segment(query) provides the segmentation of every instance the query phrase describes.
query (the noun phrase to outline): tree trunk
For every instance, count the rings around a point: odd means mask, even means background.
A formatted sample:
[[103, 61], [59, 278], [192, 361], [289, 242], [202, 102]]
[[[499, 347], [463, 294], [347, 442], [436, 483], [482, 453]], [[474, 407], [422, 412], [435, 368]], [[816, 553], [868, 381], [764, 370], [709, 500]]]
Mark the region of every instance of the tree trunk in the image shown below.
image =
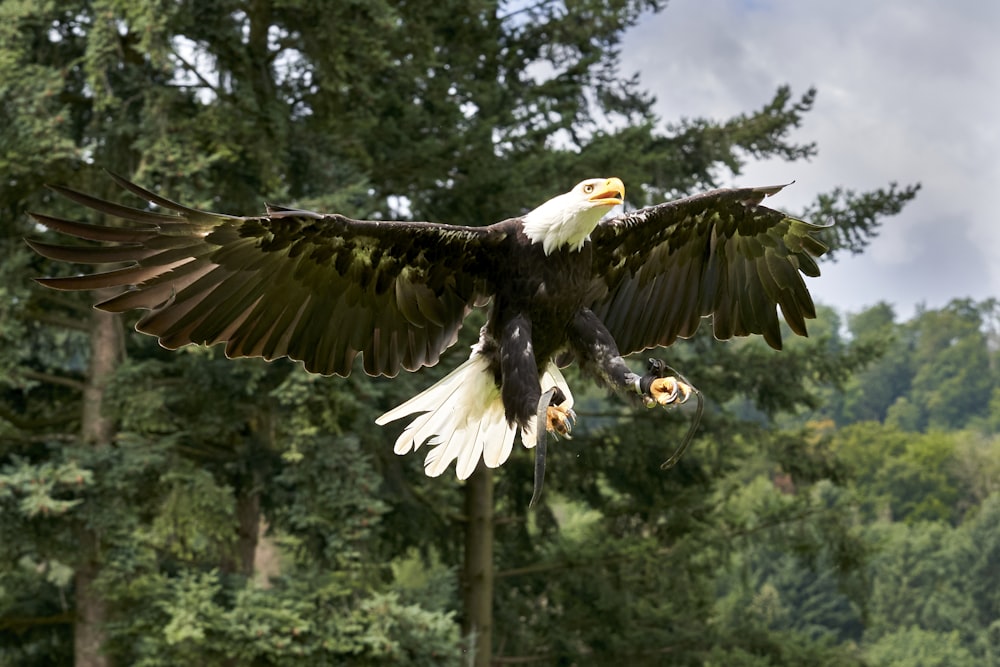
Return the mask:
[[[98, 532], [82, 524], [78, 529], [79, 555], [75, 577], [76, 615], [74, 625], [74, 667], [110, 667], [111, 661], [102, 651], [106, 636], [105, 625], [108, 608], [94, 586], [101, 568], [100, 537]], [[107, 385], [122, 359], [123, 333], [118, 316], [94, 309], [91, 319], [90, 355], [89, 370], [83, 394], [81, 422], [81, 433], [83, 441], [95, 447], [108, 447], [114, 438], [114, 422], [103, 413], [103, 402]], [[116, 291], [99, 290], [95, 295], [103, 300], [113, 295]]]
[[248, 578], [253, 578], [255, 570], [255, 559], [259, 542], [261, 521], [260, 494], [258, 490], [245, 490], [236, 500], [236, 511], [238, 523], [237, 562], [238, 572]]
[[469, 663], [475, 667], [489, 667], [491, 661], [492, 635], [493, 588], [494, 490], [493, 473], [481, 460], [478, 467], [464, 487], [466, 524], [465, 535], [465, 548], [462, 583], [464, 617], [463, 632], [473, 653], [473, 660]]
[[74, 665], [76, 667], [110, 667], [111, 663], [102, 650], [106, 637], [104, 626], [107, 614], [106, 604], [98, 592], [94, 591], [94, 583], [100, 571], [99, 556], [99, 539], [95, 532], [81, 527], [78, 534], [80, 557], [75, 573]]

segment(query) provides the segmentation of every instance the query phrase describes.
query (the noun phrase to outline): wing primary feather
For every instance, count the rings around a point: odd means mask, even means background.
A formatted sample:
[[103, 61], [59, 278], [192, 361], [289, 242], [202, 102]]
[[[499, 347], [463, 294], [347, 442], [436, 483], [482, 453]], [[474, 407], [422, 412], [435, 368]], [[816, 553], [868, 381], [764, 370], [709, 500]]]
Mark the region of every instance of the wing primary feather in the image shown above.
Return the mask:
[[[339, 339], [344, 338], [344, 343], [349, 346], [349, 341], [342, 331], [340, 336], [327, 336], [325, 330], [318, 326], [309, 326], [313, 322], [324, 322], [324, 315], [336, 313], [338, 317], [345, 312], [336, 296], [312, 292], [309, 304], [301, 317], [305, 326], [299, 327], [293, 335], [291, 344], [301, 352], [302, 360], [308, 371], [327, 375], [334, 373], [341, 375], [349, 374], [352, 363], [342, 360], [331, 368], [331, 359], [333, 359], [333, 351]], [[355, 354], [350, 354], [350, 362], [353, 362]]]
[[159, 282], [155, 284], [145, 284], [140, 288], [128, 290], [117, 296], [100, 302], [97, 307], [108, 312], [123, 312], [136, 308], [149, 309], [160, 308], [191, 284], [213, 268], [211, 264], [200, 263], [196, 261], [190, 263], [193, 268], [188, 269], [189, 265], [183, 267], [186, 271], [181, 275], [168, 282]]
[[139, 284], [163, 271], [162, 267], [152, 267], [132, 266], [93, 274], [69, 277], [58, 277], [36, 278], [36, 282], [60, 290], [90, 290]]
[[804, 274], [813, 278], [819, 277], [820, 271], [818, 264], [808, 253], [799, 253], [794, 256], [798, 264], [797, 268]]
[[759, 277], [755, 271], [751, 271], [748, 266], [748, 279], [746, 297], [752, 311], [753, 321], [758, 323], [766, 343], [773, 348], [778, 349], [782, 348], [780, 324], [777, 316], [776, 307], [768, 301]]
[[750, 295], [751, 287], [756, 279], [749, 270], [751, 265], [747, 262], [739, 262], [739, 281], [745, 287], [736, 294], [734, 308], [739, 317], [734, 332], [738, 336], [745, 336], [751, 333], [763, 333], [763, 324], [758, 318], [754, 310], [752, 300]]
[[114, 227], [67, 220], [36, 213], [30, 213], [31, 217], [40, 224], [51, 230], [85, 240], [104, 242], [140, 243], [145, 242], [155, 237], [157, 232], [154, 227]]
[[27, 244], [37, 253], [49, 259], [74, 263], [88, 263], [92, 264], [111, 263], [140, 260], [157, 253], [157, 249], [150, 249], [137, 244], [99, 247], [89, 246], [66, 246], [53, 244], [32, 240], [26, 240]]
[[440, 326], [444, 324], [446, 319], [440, 302], [436, 297], [430, 288], [419, 284], [414, 286], [414, 294], [417, 306], [421, 314], [428, 321], [436, 325]]
[[626, 282], [622, 283], [616, 291], [614, 303], [620, 305], [609, 313], [606, 324], [611, 331], [617, 332], [615, 337], [620, 349], [624, 354], [626, 349], [630, 352], [638, 350], [643, 347], [639, 341], [639, 337], [635, 334], [636, 328], [635, 294], [638, 281], [629, 278]]
[[[239, 220], [239, 217], [198, 210], [185, 206], [145, 189], [110, 171], [105, 172], [122, 188], [134, 194], [142, 199], [181, 214], [192, 222], [201, 222], [216, 224], [223, 220]], [[94, 200], [99, 203], [107, 203], [100, 200]], [[129, 216], [118, 216], [127, 218]]]
[[679, 288], [685, 296], [680, 301], [677, 322], [677, 333], [685, 337], [693, 336], [700, 325], [701, 315], [697, 309], [701, 301], [699, 290], [699, 281], [700, 275], [699, 262], [691, 261], [684, 267], [685, 271], [679, 277]]
[[635, 298], [631, 305], [633, 317], [633, 326], [637, 337], [641, 339], [648, 329], [651, 321], [655, 315], [655, 308], [656, 304], [652, 302], [652, 293], [656, 286], [655, 281], [650, 281], [641, 287], [636, 291]]
[[193, 340], [189, 333], [190, 329], [199, 323], [200, 319], [196, 317], [193, 322], [182, 327], [177, 327], [177, 322], [188, 313], [197, 305], [196, 301], [183, 301], [178, 304], [172, 295], [169, 301], [170, 308], [160, 308], [151, 311], [142, 317], [136, 324], [136, 330], [157, 336], [163, 346], [169, 349], [174, 349], [193, 342], [202, 342]]
[[806, 233], [801, 236], [803, 250], [815, 257], [819, 257], [828, 251], [828, 246], [814, 237], [807, 233]]
[[648, 305], [644, 310], [646, 315], [641, 325], [638, 329], [642, 340], [648, 340], [657, 338], [663, 328], [662, 323], [663, 309], [677, 294], [671, 294], [666, 280], [661, 280], [650, 282], [650, 297], [648, 301]]
[[725, 340], [732, 338], [734, 329], [732, 310], [734, 295], [729, 286], [737, 284], [736, 268], [739, 262], [732, 262], [727, 267], [727, 279], [723, 282], [724, 288], [717, 293], [713, 310], [712, 321], [713, 333], [717, 339]]
[[[185, 222], [180, 216], [139, 209], [111, 202], [66, 187], [55, 185], [47, 185], [49, 189], [63, 197], [83, 206], [107, 215], [131, 221], [156, 225], [169, 224], [176, 222]], [[153, 201], [145, 197], [142, 197], [148, 201]]]

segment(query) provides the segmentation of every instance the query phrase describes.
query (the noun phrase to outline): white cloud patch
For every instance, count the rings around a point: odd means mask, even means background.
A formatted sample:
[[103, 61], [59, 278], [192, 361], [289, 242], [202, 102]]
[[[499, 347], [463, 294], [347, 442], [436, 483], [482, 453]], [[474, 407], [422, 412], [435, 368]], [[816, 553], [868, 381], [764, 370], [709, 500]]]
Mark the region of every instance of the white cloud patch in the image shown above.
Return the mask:
[[924, 0], [805, 2], [793, 0], [674, 0], [663, 13], [649, 16], [626, 36], [622, 57], [625, 73], [640, 71], [644, 87], [658, 96], [657, 111], [665, 121], [702, 116], [720, 119], [761, 107], [780, 84], [790, 84], [798, 95], [815, 85], [820, 96], [793, 140], [818, 143], [819, 155], [811, 161], [790, 164], [779, 161], [752, 164], [730, 182], [744, 184], [796, 181], [773, 204], [794, 212], [818, 194], [840, 186], [862, 191], [888, 185], [921, 182], [924, 188], [902, 214], [886, 221], [883, 231], [864, 255], [827, 265], [822, 278], [812, 282], [817, 299], [844, 311], [854, 312], [880, 300], [891, 301], [905, 318], [917, 303], [937, 307], [956, 297], [1000, 297], [1000, 225], [993, 212], [995, 193], [1000, 187], [1000, 57], [1000, 3], [965, 0], [947, 3]]

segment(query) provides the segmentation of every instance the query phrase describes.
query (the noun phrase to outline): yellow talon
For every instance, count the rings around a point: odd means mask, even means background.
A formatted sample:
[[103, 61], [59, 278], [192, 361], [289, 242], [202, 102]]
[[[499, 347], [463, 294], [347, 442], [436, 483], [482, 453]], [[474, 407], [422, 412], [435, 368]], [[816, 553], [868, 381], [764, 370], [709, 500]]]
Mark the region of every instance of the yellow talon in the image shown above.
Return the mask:
[[688, 384], [674, 377], [667, 377], [654, 380], [650, 386], [649, 390], [652, 400], [646, 403], [651, 407], [657, 404], [663, 406], [667, 406], [673, 404], [681, 404], [685, 403], [693, 392], [693, 388]]
[[576, 413], [570, 408], [557, 405], [551, 405], [547, 407], [546, 418], [546, 430], [571, 440], [570, 432], [576, 419]]

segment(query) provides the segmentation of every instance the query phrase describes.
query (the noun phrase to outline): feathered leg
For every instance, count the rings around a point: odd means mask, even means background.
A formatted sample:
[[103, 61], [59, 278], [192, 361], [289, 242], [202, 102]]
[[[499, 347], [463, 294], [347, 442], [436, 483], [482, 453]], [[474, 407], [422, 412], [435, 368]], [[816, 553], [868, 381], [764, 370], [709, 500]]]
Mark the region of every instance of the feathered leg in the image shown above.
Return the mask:
[[614, 339], [601, 320], [590, 310], [585, 308], [579, 311], [571, 324], [569, 334], [570, 344], [582, 368], [598, 377], [614, 389], [637, 391], [642, 377], [632, 372], [621, 356]]
[[542, 391], [555, 387], [551, 402], [546, 402], [544, 417], [541, 423], [545, 430], [567, 437], [576, 414], [572, 410], [573, 399], [568, 387], [555, 365], [548, 361], [540, 374], [531, 339], [532, 327], [530, 320], [521, 314], [507, 322], [502, 331], [499, 355], [502, 380], [502, 398], [508, 421], [520, 427], [522, 431], [522, 441], [526, 447], [534, 447], [537, 441], [536, 428], [539, 424], [538, 415]]
[[693, 387], [681, 378], [668, 375], [669, 367], [658, 361], [652, 362], [646, 375], [640, 376], [632, 372], [621, 356], [613, 337], [597, 316], [588, 309], [582, 309], [571, 324], [570, 342], [583, 368], [598, 377], [615, 390], [634, 391], [640, 396], [647, 407], [666, 406], [684, 403], [694, 391]]
[[622, 358], [613, 337], [601, 321], [588, 309], [582, 309], [571, 324], [570, 339], [573, 349], [583, 367], [596, 375], [614, 389], [636, 392], [647, 407], [679, 405], [687, 401], [693, 393], [697, 398], [697, 407], [694, 418], [682, 442], [673, 455], [662, 464], [661, 468], [666, 469], [674, 466], [683, 454], [695, 433], [704, 408], [704, 399], [700, 392], [663, 362], [655, 359], [650, 359], [647, 374], [640, 376], [632, 372]]
[[541, 392], [538, 370], [532, 342], [532, 328], [531, 321], [523, 315], [516, 315], [505, 324], [501, 333], [499, 354], [502, 379], [501, 392], [507, 420], [526, 430], [533, 422]]

